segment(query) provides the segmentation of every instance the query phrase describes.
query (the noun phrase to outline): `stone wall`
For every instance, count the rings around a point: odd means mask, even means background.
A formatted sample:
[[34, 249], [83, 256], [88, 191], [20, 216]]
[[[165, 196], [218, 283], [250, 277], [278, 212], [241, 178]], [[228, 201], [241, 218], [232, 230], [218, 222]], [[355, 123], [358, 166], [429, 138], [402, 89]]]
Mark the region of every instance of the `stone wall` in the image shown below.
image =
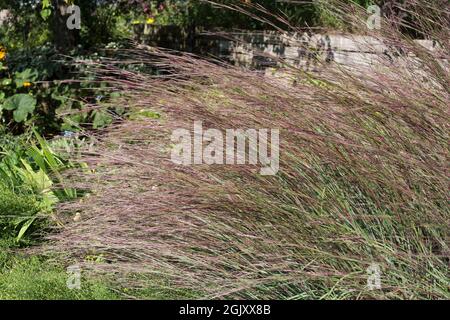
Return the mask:
[[[349, 66], [363, 66], [374, 62], [382, 57], [395, 60], [395, 56], [403, 53], [393, 47], [385, 44], [376, 39], [367, 36], [327, 34], [290, 33], [283, 33], [272, 31], [252, 32], [248, 31], [234, 32], [224, 32], [188, 31], [175, 27], [147, 26], [139, 32], [138, 41], [151, 45], [164, 47], [173, 49], [190, 51], [227, 60], [235, 64], [250, 67], [256, 69], [265, 69], [287, 63], [309, 70], [315, 70], [318, 61], [333, 62]], [[436, 50], [437, 46], [433, 41], [425, 40], [415, 40], [429, 50]]]

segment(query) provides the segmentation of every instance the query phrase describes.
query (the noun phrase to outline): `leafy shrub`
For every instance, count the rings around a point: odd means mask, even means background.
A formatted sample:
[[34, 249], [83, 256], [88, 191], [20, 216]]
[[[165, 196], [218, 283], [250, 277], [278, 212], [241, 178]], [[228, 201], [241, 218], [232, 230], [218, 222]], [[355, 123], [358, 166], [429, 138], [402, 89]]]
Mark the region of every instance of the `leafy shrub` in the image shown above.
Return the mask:
[[4, 233], [15, 236], [17, 240], [21, 240], [25, 234], [38, 229], [43, 224], [33, 225], [40, 216], [40, 222], [48, 223], [48, 219], [57, 202], [75, 198], [77, 194], [75, 190], [70, 188], [55, 188], [56, 183], [64, 183], [60, 172], [71, 167], [71, 163], [56, 154], [47, 142], [35, 132], [33, 136], [36, 142], [32, 141], [30, 146], [13, 144], [13, 140], [17, 142], [23, 139], [7, 135], [3, 137], [3, 145], [0, 145], [0, 197], [1, 201], [0, 208], [1, 223]]
[[32, 221], [40, 211], [41, 209], [38, 201], [34, 195], [18, 193], [18, 190], [12, 190], [1, 181], [0, 182], [0, 232], [3, 237], [13, 236], [21, 238], [23, 234], [20, 231], [24, 223], [26, 227], [28, 221]]
[[[97, 129], [112, 123], [112, 116], [103, 110], [89, 110], [89, 104], [105, 102], [111, 97], [105, 92], [106, 83], [94, 83], [95, 76], [87, 65], [80, 65], [75, 61], [82, 60], [98, 61], [99, 53], [85, 53], [75, 50], [71, 52], [72, 58], [68, 59], [58, 55], [57, 51], [50, 46], [42, 46], [29, 49], [19, 49], [6, 53], [6, 59], [0, 62], [0, 124], [17, 134], [23, 133], [31, 127], [46, 135], [52, 135], [65, 130], [76, 131], [81, 126], [91, 126]], [[113, 106], [112, 110], [117, 110]]]
[[57, 81], [66, 77], [70, 69], [61, 62], [56, 61], [57, 57], [55, 51], [48, 47], [43, 46], [29, 50], [17, 50], [7, 53], [7, 59], [0, 63], [0, 116], [1, 124], [7, 127], [14, 132], [21, 133], [28, 127], [35, 125], [45, 132], [51, 133], [59, 130], [60, 119], [55, 118], [58, 109], [65, 105], [67, 101], [75, 96], [77, 86], [61, 83]]

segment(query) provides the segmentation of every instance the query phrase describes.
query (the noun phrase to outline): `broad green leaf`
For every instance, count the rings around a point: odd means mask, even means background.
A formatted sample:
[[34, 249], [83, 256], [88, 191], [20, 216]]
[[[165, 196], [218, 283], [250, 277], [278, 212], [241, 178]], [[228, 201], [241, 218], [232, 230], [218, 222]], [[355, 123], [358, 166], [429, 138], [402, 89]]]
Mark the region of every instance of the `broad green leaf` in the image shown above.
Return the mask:
[[51, 9], [47, 8], [42, 10], [41, 10], [40, 14], [43, 20], [47, 20], [48, 18], [51, 14]]
[[4, 109], [7, 110], [15, 110], [20, 108], [31, 109], [31, 111], [33, 111], [36, 104], [36, 99], [31, 96], [27, 94], [16, 94], [6, 99], [4, 103]]
[[50, 16], [52, 11], [51, 10], [52, 6], [50, 0], [42, 0], [42, 9], [40, 12], [41, 17], [45, 20]]
[[30, 95], [24, 94], [17, 94], [10, 97], [5, 100], [3, 107], [6, 110], [15, 110], [13, 115], [16, 122], [21, 122], [25, 120], [29, 114], [33, 112], [36, 106], [36, 99]]
[[13, 115], [14, 121], [15, 121], [19, 123], [25, 121], [27, 117], [28, 113], [26, 110], [22, 109], [18, 109], [14, 111]]
[[20, 241], [28, 229], [32, 224], [35, 220], [36, 218], [34, 217], [29, 219], [23, 224], [23, 225], [20, 230], [17, 236], [16, 241]]

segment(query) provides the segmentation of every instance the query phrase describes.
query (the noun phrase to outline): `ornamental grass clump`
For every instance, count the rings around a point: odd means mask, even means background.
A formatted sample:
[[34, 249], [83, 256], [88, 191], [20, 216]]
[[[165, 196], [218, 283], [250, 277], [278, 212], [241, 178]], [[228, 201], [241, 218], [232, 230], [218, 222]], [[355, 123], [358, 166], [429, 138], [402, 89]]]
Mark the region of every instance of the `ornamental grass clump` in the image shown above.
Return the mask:
[[[78, 213], [77, 221], [68, 220], [66, 225], [53, 235], [48, 248], [65, 252], [81, 261], [88, 255], [102, 255], [102, 263], [87, 263], [82, 267], [91, 271], [116, 273], [117, 280], [136, 287], [161, 286], [177, 289], [193, 290], [205, 298], [288, 299], [448, 299], [449, 253], [448, 160], [449, 44], [448, 25], [449, 11], [442, 1], [406, 1], [396, 7], [396, 11], [408, 13], [408, 17], [400, 21], [395, 15], [382, 19], [381, 29], [367, 30], [365, 9], [339, 1], [329, 1], [328, 14], [352, 31], [355, 39], [372, 39], [361, 44], [367, 48], [381, 43], [389, 50], [375, 55], [370, 63], [350, 67], [318, 61], [318, 72], [310, 72], [277, 58], [286, 74], [295, 77], [295, 85], [257, 72], [186, 54], [142, 47], [126, 53], [129, 63], [144, 63], [161, 71], [157, 75], [121, 71], [112, 60], [97, 65], [97, 71], [121, 96], [118, 101], [132, 116], [94, 136], [96, 149], [85, 153], [84, 159], [93, 171], [71, 175], [74, 185], [91, 191], [90, 197], [62, 206], [60, 215]], [[203, 121], [204, 128], [225, 129], [269, 128], [280, 130], [280, 163], [277, 175], [261, 176], [257, 165], [176, 165], [171, 160], [171, 133], [178, 128], [192, 129], [194, 121]], [[434, 40], [435, 46], [427, 49], [412, 37]]]

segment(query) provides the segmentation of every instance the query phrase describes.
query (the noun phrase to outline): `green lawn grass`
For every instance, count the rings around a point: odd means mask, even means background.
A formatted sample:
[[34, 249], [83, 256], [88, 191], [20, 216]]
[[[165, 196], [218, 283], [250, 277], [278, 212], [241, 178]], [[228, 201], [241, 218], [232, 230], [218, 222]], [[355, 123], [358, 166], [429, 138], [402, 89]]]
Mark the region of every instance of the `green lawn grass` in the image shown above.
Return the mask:
[[102, 300], [107, 299], [119, 299], [119, 294], [110, 289], [106, 282], [101, 279], [82, 279], [80, 289], [69, 289], [67, 285], [68, 275], [64, 267], [42, 257], [34, 256], [29, 257], [19, 253], [13, 253], [10, 246], [14, 246], [14, 241], [10, 239], [5, 239], [0, 242], [0, 300], [73, 300], [98, 299]]

